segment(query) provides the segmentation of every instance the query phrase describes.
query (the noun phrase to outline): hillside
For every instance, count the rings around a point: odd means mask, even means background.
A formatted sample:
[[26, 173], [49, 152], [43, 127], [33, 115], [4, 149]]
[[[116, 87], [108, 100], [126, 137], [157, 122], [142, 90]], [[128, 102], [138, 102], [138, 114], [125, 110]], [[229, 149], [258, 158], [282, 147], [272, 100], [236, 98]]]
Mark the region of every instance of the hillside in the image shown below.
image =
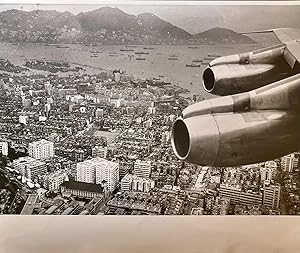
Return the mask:
[[206, 43], [225, 44], [250, 44], [255, 43], [255, 41], [248, 37], [244, 35], [235, 32], [229, 29], [217, 27], [194, 35], [192, 38], [198, 42]]
[[76, 15], [69, 12], [61, 12], [49, 10], [41, 10], [28, 12], [14, 9], [5, 11], [0, 13], [0, 40], [4, 41], [19, 42], [25, 41], [30, 42], [59, 43], [79, 43], [90, 44], [94, 43], [107, 44], [176, 44], [199, 43], [255, 43], [248, 37], [224, 28], [215, 28], [193, 36], [184, 30], [165, 21], [153, 14], [149, 13], [143, 13], [135, 16], [126, 13], [118, 8], [106, 7], [101, 8], [87, 12], [82, 12]]

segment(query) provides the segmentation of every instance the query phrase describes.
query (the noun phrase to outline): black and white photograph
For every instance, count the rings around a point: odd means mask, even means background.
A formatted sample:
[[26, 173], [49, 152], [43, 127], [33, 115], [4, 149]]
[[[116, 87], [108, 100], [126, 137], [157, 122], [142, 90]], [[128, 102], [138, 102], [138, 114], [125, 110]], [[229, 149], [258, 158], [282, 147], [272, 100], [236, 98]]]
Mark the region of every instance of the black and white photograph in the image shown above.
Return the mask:
[[125, 3], [83, 4], [0, 4], [0, 15], [0, 213], [7, 215], [193, 215], [203, 216], [220, 215], [300, 215], [300, 43], [299, 5], [268, 4], [264, 5], [238, 4], [230, 5], [175, 2], [132, 2]]

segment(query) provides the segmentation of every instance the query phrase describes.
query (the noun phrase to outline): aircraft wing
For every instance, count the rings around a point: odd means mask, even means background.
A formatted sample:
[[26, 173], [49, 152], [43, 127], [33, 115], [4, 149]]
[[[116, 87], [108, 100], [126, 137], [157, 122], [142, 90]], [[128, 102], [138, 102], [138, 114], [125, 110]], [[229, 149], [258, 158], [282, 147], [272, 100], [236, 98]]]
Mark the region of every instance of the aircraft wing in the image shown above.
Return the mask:
[[292, 28], [277, 28], [279, 29], [275, 29], [271, 30], [282, 43], [286, 43], [286, 42], [295, 40], [300, 39], [300, 30]]
[[266, 33], [274, 33], [276, 37], [280, 40], [280, 42], [286, 45], [286, 48], [284, 52], [284, 57], [285, 59], [292, 69], [294, 68], [296, 63], [300, 64], [300, 31], [299, 29], [291, 28], [278, 28], [276, 29], [271, 29], [262, 31], [258, 31], [243, 33], [244, 34]]
[[269, 33], [274, 33], [276, 37], [281, 41], [279, 42], [285, 43], [293, 40], [300, 39], [300, 31], [299, 29], [291, 28], [277, 28], [275, 29], [271, 29], [258, 31], [244, 32], [241, 34], [250, 34]]

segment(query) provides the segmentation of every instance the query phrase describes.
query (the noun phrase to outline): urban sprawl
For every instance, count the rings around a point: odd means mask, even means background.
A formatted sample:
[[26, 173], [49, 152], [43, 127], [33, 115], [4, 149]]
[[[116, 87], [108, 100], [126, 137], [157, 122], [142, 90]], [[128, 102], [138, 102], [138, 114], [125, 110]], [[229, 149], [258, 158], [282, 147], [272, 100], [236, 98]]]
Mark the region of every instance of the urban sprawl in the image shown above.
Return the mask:
[[[14, 65], [7, 60], [0, 60], [0, 91], [0, 154], [0, 214], [95, 215], [227, 215], [300, 214], [300, 163], [298, 164], [300, 153], [295, 153], [264, 163], [232, 168], [204, 167], [186, 163], [177, 159], [173, 153], [170, 143], [170, 134], [172, 123], [186, 106], [202, 99], [200, 96], [185, 97], [187, 90], [154, 78], [142, 80], [120, 70], [105, 70], [93, 75], [86, 74], [82, 67], [72, 67], [66, 63], [39, 61], [27, 61], [25, 67], [45, 72], [29, 73], [27, 68]], [[64, 76], [56, 74], [64, 71]]]

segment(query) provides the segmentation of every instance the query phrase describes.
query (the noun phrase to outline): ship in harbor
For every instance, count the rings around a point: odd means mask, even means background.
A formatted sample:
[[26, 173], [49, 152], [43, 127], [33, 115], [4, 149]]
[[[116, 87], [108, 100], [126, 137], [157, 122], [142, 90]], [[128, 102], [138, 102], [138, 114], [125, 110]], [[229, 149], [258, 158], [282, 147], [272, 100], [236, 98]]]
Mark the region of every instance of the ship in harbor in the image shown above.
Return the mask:
[[59, 45], [57, 46], [55, 47], [57, 48], [70, 48], [67, 46]]
[[195, 59], [191, 61], [195, 63], [200, 63], [204, 61], [200, 59]]
[[126, 51], [124, 52], [134, 51], [134, 49], [120, 49], [120, 51]]
[[136, 60], [146, 60], [146, 58], [144, 58], [138, 57], [140, 58], [136, 58]]
[[148, 52], [135, 52], [135, 54], [144, 55], [148, 55], [150, 53]]
[[186, 67], [201, 67], [201, 64], [195, 64], [191, 63], [193, 64], [186, 64]]
[[90, 51], [90, 53], [94, 54], [103, 53], [101, 51]]
[[208, 54], [208, 57], [215, 58], [221, 57], [221, 55], [212, 54]]

